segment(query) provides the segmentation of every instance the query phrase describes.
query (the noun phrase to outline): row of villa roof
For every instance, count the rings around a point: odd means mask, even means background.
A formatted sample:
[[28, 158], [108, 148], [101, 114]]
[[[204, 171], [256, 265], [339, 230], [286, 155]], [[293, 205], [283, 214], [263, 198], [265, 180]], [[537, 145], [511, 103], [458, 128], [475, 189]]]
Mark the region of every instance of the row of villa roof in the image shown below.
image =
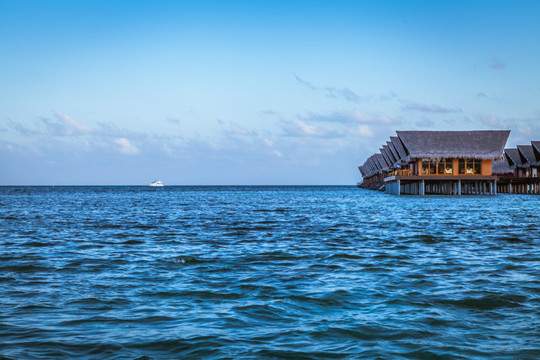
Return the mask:
[[380, 152], [369, 157], [359, 169], [364, 178], [390, 171], [402, 169], [417, 159], [467, 158], [483, 160], [502, 159], [504, 147], [510, 132], [506, 131], [396, 131], [397, 137], [392, 137], [379, 150]]
[[517, 177], [538, 177], [533, 175], [538, 173], [538, 167], [540, 167], [540, 141], [531, 141], [531, 145], [519, 145], [515, 148], [508, 148], [504, 150], [504, 160], [500, 162], [494, 163], [493, 172], [497, 174], [513, 173]]
[[[396, 131], [397, 136], [393, 136], [380, 148], [379, 152], [369, 157], [359, 169], [363, 179], [359, 186], [365, 188], [383, 190], [388, 193], [400, 195], [405, 194], [421, 195], [430, 194], [452, 194], [456, 195], [467, 194], [496, 194], [499, 189], [503, 192], [517, 192], [510, 184], [510, 191], [503, 186], [509, 177], [516, 179], [524, 177], [533, 177], [537, 179], [520, 189], [526, 193], [540, 193], [540, 184], [537, 183], [538, 169], [540, 165], [540, 141], [534, 141], [529, 145], [519, 146], [515, 149], [505, 149], [510, 130], [493, 130], [491, 131]], [[497, 183], [501, 181], [502, 187]], [[500, 180], [505, 173], [505, 178]]]
[[540, 179], [540, 141], [531, 141], [531, 145], [519, 145], [515, 148], [508, 148], [504, 150], [504, 159], [493, 163], [493, 174], [498, 176], [498, 183], [497, 187], [499, 192], [510, 193], [540, 194]]

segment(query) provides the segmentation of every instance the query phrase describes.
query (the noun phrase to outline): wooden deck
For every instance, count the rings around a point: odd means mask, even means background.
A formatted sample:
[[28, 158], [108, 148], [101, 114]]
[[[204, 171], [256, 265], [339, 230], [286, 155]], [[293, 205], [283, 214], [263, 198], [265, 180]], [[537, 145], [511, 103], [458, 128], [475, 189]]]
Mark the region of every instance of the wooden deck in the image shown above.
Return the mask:
[[497, 176], [470, 175], [414, 175], [398, 175], [385, 178], [384, 181], [386, 182], [398, 180], [402, 182], [411, 181], [422, 181], [420, 180], [429, 181], [459, 181], [457, 180], [466, 181], [493, 181], [497, 180]]

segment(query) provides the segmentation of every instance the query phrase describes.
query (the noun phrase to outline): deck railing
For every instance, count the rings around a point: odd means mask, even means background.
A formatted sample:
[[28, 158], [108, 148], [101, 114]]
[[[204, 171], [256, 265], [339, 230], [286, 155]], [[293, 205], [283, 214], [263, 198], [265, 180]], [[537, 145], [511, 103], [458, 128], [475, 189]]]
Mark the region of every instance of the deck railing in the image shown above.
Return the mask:
[[412, 174], [410, 169], [402, 169], [400, 170], [395, 170], [390, 173], [389, 176], [411, 176]]

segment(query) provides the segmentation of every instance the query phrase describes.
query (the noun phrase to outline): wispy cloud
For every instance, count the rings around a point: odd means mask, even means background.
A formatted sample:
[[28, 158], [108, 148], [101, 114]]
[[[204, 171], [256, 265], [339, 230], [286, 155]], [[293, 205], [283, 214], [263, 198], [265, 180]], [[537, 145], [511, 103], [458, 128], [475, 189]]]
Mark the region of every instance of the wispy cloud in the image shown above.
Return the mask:
[[341, 98], [347, 101], [357, 103], [370, 99], [369, 98], [363, 98], [356, 94], [355, 92], [348, 88], [344, 88], [326, 87], [325, 90], [326, 92], [326, 96], [332, 98]]
[[178, 125], [180, 124], [180, 120], [176, 118], [167, 118], [166, 121], [172, 124]]
[[250, 130], [243, 126], [235, 122], [231, 121], [225, 121], [221, 119], [217, 119], [218, 124], [222, 127], [222, 132], [228, 135], [252, 136], [256, 136], [257, 132], [253, 130]]
[[329, 114], [323, 114], [309, 113], [306, 116], [300, 117], [302, 120], [310, 122], [324, 122], [344, 124], [380, 124], [388, 125], [397, 123], [399, 122], [385, 115], [367, 113], [356, 110], [352, 111], [333, 112]]
[[306, 137], [334, 139], [340, 139], [343, 141], [348, 141], [352, 138], [359, 137], [373, 137], [376, 132], [383, 128], [385, 129], [390, 125], [395, 125], [401, 122], [385, 115], [367, 113], [356, 110], [352, 111], [333, 112], [328, 114], [320, 114], [311, 112], [306, 115], [300, 116], [293, 120], [281, 120], [280, 124], [284, 136]]
[[31, 136], [40, 135], [41, 131], [29, 127], [24, 124], [19, 122], [15, 122], [11, 120], [8, 121], [8, 126], [20, 134], [24, 136]]
[[298, 75], [294, 74], [294, 76], [297, 82], [308, 88], [312, 90], [319, 90], [319, 88], [315, 87], [312, 83], [301, 78]]
[[118, 145], [118, 150], [122, 153], [126, 155], [135, 155], [139, 153], [139, 149], [131, 143], [128, 139], [124, 138], [116, 138], [115, 140], [114, 138], [114, 143]]
[[364, 124], [362, 125], [358, 125], [353, 127], [349, 129], [349, 134], [353, 136], [364, 137], [373, 137], [374, 134], [373, 131], [369, 125]]
[[[115, 123], [111, 122], [104, 123], [99, 121], [98, 126], [92, 135], [96, 137], [111, 138], [109, 137], [120, 138], [124, 137], [131, 139], [143, 140], [147, 139], [152, 136], [146, 132], [136, 131], [129, 129], [123, 128], [119, 128]], [[165, 135], [165, 134], [160, 137], [170, 137], [170, 135]]]
[[431, 104], [430, 105], [411, 102], [405, 102], [401, 107], [402, 110], [406, 110], [423, 112], [430, 113], [437, 113], [441, 114], [446, 113], [461, 113], [462, 110], [458, 108], [448, 108], [440, 106], [441, 105]]
[[326, 97], [334, 99], [342, 99], [351, 102], [358, 103], [372, 99], [372, 97], [362, 97], [357, 94], [352, 90], [346, 87], [342, 87], [342, 88], [330, 86], [324, 87], [319, 87], [312, 84], [311, 82], [301, 78], [298, 75], [294, 74], [296, 81], [305, 87], [309, 89], [314, 91], [323, 92]]
[[[513, 129], [518, 128], [517, 124], [520, 123], [525, 124], [531, 122], [535, 122], [535, 119], [521, 119], [517, 120], [512, 118], [503, 118], [490, 114], [474, 114], [473, 117], [473, 122], [476, 122], [481, 125], [486, 126], [490, 129]], [[537, 122], [540, 119], [536, 119]]]
[[476, 128], [495, 129], [500, 129], [511, 130], [510, 137], [507, 144], [507, 147], [513, 147], [519, 144], [528, 144], [536, 138], [536, 134], [540, 134], [540, 113], [536, 112], [537, 113], [532, 113], [530, 117], [510, 118], [512, 117], [507, 118], [489, 114], [475, 114], [471, 119]]
[[313, 137], [334, 138], [342, 136], [338, 131], [325, 129], [321, 127], [313, 125], [308, 124], [305, 122], [297, 119], [292, 121], [282, 120], [281, 122], [281, 126], [284, 136], [301, 137]]
[[506, 64], [499, 60], [499, 59], [495, 57], [490, 60], [492, 60], [490, 66], [492, 69], [497, 70], [502, 70], [506, 68]]
[[502, 121], [498, 117], [491, 115], [475, 115], [476, 119], [480, 121], [482, 123], [491, 127], [499, 127], [502, 125]]
[[2, 141], [0, 141], [0, 151], [14, 152], [16, 149], [16, 145], [8, 142]]
[[55, 119], [53, 120], [46, 118], [41, 118], [49, 134], [55, 136], [78, 136], [90, 134], [94, 132], [94, 130], [87, 126], [83, 124], [77, 122], [67, 115], [60, 113], [56, 112], [54, 115]]

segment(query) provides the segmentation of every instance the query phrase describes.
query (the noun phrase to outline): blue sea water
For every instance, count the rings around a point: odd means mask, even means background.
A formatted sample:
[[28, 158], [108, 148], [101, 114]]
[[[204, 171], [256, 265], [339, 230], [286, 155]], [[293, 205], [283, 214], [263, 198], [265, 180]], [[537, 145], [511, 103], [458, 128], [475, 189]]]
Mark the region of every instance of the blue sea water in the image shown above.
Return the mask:
[[493, 197], [397, 197], [350, 187], [1, 187], [0, 192], [0, 359], [11, 359], [367, 359], [540, 359], [540, 197], [523, 195], [500, 195]]

